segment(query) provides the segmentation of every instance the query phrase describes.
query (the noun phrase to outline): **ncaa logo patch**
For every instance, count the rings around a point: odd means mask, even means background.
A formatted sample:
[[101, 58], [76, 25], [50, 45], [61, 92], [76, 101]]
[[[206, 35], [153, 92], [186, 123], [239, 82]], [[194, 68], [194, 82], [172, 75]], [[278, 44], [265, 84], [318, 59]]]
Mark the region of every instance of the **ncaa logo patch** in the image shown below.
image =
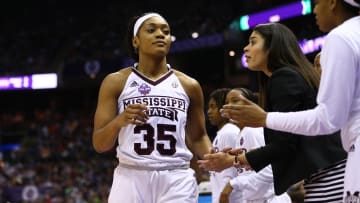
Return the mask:
[[139, 88], [138, 87], [138, 91], [143, 95], [145, 95], [149, 94], [150, 90], [151, 91], [150, 85], [149, 87], [146, 83], [142, 83], [144, 84], [141, 84]]

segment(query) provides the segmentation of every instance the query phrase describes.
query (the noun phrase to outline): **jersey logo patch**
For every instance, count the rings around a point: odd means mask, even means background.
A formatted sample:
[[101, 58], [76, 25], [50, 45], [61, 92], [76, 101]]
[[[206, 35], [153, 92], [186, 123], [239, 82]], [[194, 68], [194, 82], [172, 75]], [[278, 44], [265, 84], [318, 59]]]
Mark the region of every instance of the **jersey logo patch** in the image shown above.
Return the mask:
[[139, 88], [138, 87], [138, 91], [143, 95], [146, 95], [150, 93], [151, 90], [150, 85], [149, 87], [146, 83], [142, 83], [144, 84], [141, 84]]
[[242, 136], [240, 139], [240, 145], [241, 147], [244, 143], [244, 138]]
[[350, 147], [349, 152], [354, 152], [355, 150], [355, 145], [354, 144]]
[[171, 83], [173, 84], [171, 84], [173, 88], [176, 88], [180, 85], [175, 81], [173, 82]]
[[133, 81], [130, 85], [130, 87], [135, 87], [140, 85], [135, 81]]

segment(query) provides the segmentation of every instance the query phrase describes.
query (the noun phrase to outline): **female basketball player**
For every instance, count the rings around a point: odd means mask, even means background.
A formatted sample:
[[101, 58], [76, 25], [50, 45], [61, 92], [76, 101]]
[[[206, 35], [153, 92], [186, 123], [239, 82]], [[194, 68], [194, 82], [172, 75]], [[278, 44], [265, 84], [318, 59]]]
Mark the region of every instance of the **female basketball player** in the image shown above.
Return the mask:
[[[219, 172], [211, 171], [210, 176], [212, 199], [212, 203], [234, 203], [238, 202], [245, 203], [290, 203], [291, 201], [286, 192], [276, 197], [274, 190], [273, 178], [271, 166], [267, 166], [258, 173], [244, 168], [239, 168], [231, 167]], [[263, 132], [263, 128], [239, 127], [228, 121], [228, 119], [221, 116], [220, 110], [225, 103], [230, 104], [237, 104], [243, 102], [238, 98], [242, 96], [255, 102], [257, 98], [253, 92], [245, 88], [237, 88], [230, 90], [225, 88], [221, 88], [214, 91], [210, 94], [210, 98], [208, 104], [208, 114], [210, 123], [217, 126], [218, 128], [217, 134], [213, 142], [213, 147], [216, 152], [225, 150], [227, 148], [240, 148], [245, 151], [248, 151], [255, 148], [263, 146], [265, 144]]]
[[133, 18], [129, 23], [129, 45], [132, 56], [137, 62], [134, 66], [125, 68], [106, 76], [100, 87], [97, 107], [94, 120], [93, 145], [97, 152], [104, 152], [114, 147], [115, 142], [119, 142], [116, 150], [119, 163], [114, 171], [113, 182], [108, 199], [110, 203], [127, 202], [157, 203], [164, 202], [184, 202], [193, 203], [197, 202], [198, 196], [197, 185], [193, 170], [189, 168], [189, 163], [193, 155], [187, 146], [185, 140], [189, 141], [189, 145], [196, 156], [201, 157], [211, 149], [211, 143], [207, 135], [205, 127], [203, 92], [198, 82], [194, 79], [170, 67], [166, 59], [171, 43], [171, 34], [169, 25], [163, 17], [156, 13], [147, 13], [141, 16]]

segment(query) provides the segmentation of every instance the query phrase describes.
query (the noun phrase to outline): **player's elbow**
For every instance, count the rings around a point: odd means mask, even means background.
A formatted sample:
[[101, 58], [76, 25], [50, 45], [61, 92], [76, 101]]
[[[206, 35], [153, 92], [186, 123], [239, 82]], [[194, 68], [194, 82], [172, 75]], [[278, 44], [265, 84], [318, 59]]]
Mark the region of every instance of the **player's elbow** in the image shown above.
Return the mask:
[[98, 153], [103, 153], [109, 151], [111, 148], [111, 146], [106, 145], [103, 141], [96, 139], [94, 135], [93, 137], [92, 143], [94, 150]]

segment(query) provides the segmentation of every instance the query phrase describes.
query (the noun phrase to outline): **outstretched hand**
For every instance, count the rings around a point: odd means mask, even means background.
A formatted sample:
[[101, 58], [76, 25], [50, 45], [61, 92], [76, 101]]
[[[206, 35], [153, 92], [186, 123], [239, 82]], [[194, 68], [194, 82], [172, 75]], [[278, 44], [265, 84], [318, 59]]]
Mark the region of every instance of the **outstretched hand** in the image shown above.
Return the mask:
[[244, 104], [230, 104], [224, 105], [222, 109], [220, 111], [222, 116], [229, 119], [230, 121], [231, 122], [241, 127], [246, 127], [244, 126], [253, 127], [266, 127], [266, 118], [267, 114], [261, 107], [254, 103], [244, 97], [241, 97], [241, 101], [242, 100]]
[[209, 154], [204, 155], [204, 159], [202, 160], [198, 160], [199, 167], [202, 168], [207, 171], [213, 171], [220, 172], [225, 169], [231, 167], [233, 164], [234, 156], [222, 151], [220, 152]]

